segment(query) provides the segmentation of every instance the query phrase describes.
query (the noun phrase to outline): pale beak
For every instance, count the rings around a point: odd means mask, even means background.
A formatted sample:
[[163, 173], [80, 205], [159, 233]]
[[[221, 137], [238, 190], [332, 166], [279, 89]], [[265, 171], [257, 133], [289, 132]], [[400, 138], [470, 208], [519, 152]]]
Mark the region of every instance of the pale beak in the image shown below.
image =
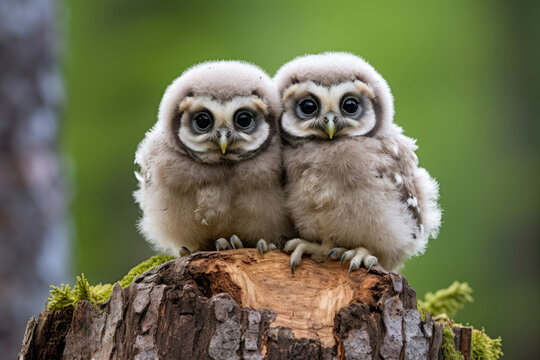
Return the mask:
[[325, 116], [326, 123], [325, 127], [325, 131], [328, 135], [330, 139], [332, 139], [335, 132], [335, 127], [334, 116], [333, 114], [329, 114]]
[[227, 132], [226, 130], [220, 130], [220, 136], [218, 142], [219, 145], [222, 151], [222, 154], [225, 154], [226, 152], [227, 147], [228, 143]]

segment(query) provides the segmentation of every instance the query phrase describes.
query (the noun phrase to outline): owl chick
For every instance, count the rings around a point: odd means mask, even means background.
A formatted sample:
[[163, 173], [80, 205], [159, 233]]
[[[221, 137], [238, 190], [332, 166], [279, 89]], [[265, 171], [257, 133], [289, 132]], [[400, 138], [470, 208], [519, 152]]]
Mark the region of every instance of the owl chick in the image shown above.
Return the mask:
[[285, 211], [282, 187], [281, 145], [277, 129], [281, 106], [275, 85], [265, 72], [253, 65], [234, 61], [205, 62], [187, 70], [168, 87], [160, 103], [158, 120], [139, 145], [135, 161], [141, 168], [137, 175], [139, 187], [134, 196], [142, 211], [139, 229], [149, 242], [159, 250], [183, 255], [194, 251], [242, 247], [242, 241], [250, 246], [257, 246], [263, 252], [276, 243], [281, 235], [289, 236], [291, 226]]
[[284, 164], [286, 175], [287, 206], [301, 238], [291, 240], [286, 243], [285, 250], [291, 252], [291, 272], [300, 263], [302, 254], [307, 253], [318, 259], [350, 260], [349, 271], [358, 269], [361, 264], [369, 268], [377, 262], [387, 270], [397, 270], [407, 257], [424, 252], [429, 236], [436, 237], [441, 221], [441, 211], [438, 205], [438, 184], [424, 169], [418, 167], [415, 140], [403, 135], [400, 127], [393, 123], [393, 99], [389, 86], [379, 73], [363, 59], [349, 53], [325, 53], [297, 58], [281, 67], [274, 79], [282, 98], [283, 112], [280, 123], [284, 148]]

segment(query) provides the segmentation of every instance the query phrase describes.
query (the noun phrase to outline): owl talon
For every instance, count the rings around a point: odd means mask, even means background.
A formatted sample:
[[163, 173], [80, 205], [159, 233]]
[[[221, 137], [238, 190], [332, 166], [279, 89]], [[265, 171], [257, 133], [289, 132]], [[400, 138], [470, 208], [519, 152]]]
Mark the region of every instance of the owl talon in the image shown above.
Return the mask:
[[220, 238], [216, 242], [215, 241], [216, 251], [231, 249], [231, 244], [224, 238]]
[[180, 257], [187, 256], [191, 254], [191, 252], [187, 247], [183, 246], [182, 246], [179, 251], [179, 255]]
[[338, 250], [335, 248], [331, 249], [327, 254], [325, 259], [325, 263], [329, 261], [327, 260]]
[[243, 247], [243, 245], [241, 241], [237, 235], [232, 235], [230, 239], [230, 243], [233, 249], [242, 249]]
[[359, 268], [359, 265], [355, 259], [352, 259], [350, 263], [349, 269], [348, 270], [348, 274], [352, 273], [350, 272]]
[[268, 251], [269, 248], [265, 240], [264, 239], [260, 239], [257, 244], [257, 248], [262, 256], [264, 256], [264, 252]]
[[367, 272], [368, 274], [374, 264], [376, 263], [376, 259], [373, 257], [371, 260], [370, 264], [367, 270]]
[[343, 265], [344, 261], [347, 256], [347, 254], [345, 253], [343, 254], [342, 255], [340, 260], [340, 264]]
[[290, 266], [292, 275], [294, 275], [294, 273], [295, 261], [293, 257], [291, 256]]
[[[368, 268], [367, 272], [369, 272], [371, 270], [372, 266], [376, 264], [378, 261], [378, 259], [374, 256], [370, 255], [366, 255], [363, 260], [364, 265]], [[369, 267], [368, 265], [369, 263]]]
[[350, 251], [345, 251], [342, 255], [340, 261], [342, 266], [344, 261], [351, 260], [355, 254], [355, 251], [353, 250], [348, 250]]
[[340, 257], [345, 250], [346, 252], [346, 249], [342, 248], [333, 248], [327, 253], [326, 257], [326, 261], [324, 262], [328, 262], [328, 259], [336, 260], [340, 259]]

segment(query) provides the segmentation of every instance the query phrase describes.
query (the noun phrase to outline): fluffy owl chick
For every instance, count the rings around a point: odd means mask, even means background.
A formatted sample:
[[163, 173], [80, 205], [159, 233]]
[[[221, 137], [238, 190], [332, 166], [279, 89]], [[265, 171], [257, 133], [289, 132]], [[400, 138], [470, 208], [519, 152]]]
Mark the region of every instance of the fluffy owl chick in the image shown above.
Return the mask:
[[415, 140], [403, 135], [400, 127], [393, 123], [393, 99], [388, 85], [379, 73], [363, 59], [349, 53], [326, 53], [297, 58], [282, 66], [274, 78], [282, 100], [283, 112], [280, 123], [284, 148], [284, 163], [286, 174], [287, 205], [301, 238], [290, 240], [284, 249], [291, 252], [291, 270], [300, 263], [303, 252], [315, 258], [350, 260], [349, 271], [357, 269], [360, 265], [371, 266], [377, 262], [388, 270], [397, 270], [406, 258], [424, 252], [429, 236], [436, 237], [442, 216], [438, 204], [438, 183], [423, 169], [418, 167]]
[[[282, 190], [281, 146], [277, 130], [281, 107], [277, 90], [271, 79], [258, 67], [243, 62], [223, 61], [202, 63], [187, 70], [168, 87], [160, 103], [158, 120], [139, 145], [135, 161], [141, 168], [137, 175], [139, 187], [134, 196], [142, 211], [139, 228], [148, 241], [159, 250], [182, 254], [200, 250], [223, 249], [242, 245], [238, 238], [251, 247], [257, 245], [262, 252], [278, 241], [279, 237], [290, 233], [290, 225], [284, 207], [284, 196]], [[231, 245], [223, 238], [231, 238]]]

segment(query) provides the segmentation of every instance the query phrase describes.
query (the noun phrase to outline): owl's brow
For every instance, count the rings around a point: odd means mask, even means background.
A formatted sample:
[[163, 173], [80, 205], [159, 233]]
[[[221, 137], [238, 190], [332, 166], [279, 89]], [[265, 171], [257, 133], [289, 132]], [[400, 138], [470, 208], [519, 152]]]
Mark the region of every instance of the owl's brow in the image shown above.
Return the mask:
[[183, 112], [193, 104], [194, 100], [194, 98], [192, 97], [187, 97], [179, 104], [178, 108], [178, 112], [181, 113]]
[[372, 101], [375, 97], [375, 96], [371, 88], [367, 85], [359, 80], [355, 80], [357, 81], [354, 81], [354, 85], [362, 92], [366, 94]]
[[269, 112], [268, 111], [266, 104], [264, 102], [260, 97], [256, 96], [252, 99], [252, 101], [257, 108], [262, 112], [264, 116], [267, 116]]
[[284, 102], [293, 94], [298, 90], [299, 86], [299, 84], [295, 84], [287, 88], [287, 89], [284, 93], [282, 97], [282, 102]]

